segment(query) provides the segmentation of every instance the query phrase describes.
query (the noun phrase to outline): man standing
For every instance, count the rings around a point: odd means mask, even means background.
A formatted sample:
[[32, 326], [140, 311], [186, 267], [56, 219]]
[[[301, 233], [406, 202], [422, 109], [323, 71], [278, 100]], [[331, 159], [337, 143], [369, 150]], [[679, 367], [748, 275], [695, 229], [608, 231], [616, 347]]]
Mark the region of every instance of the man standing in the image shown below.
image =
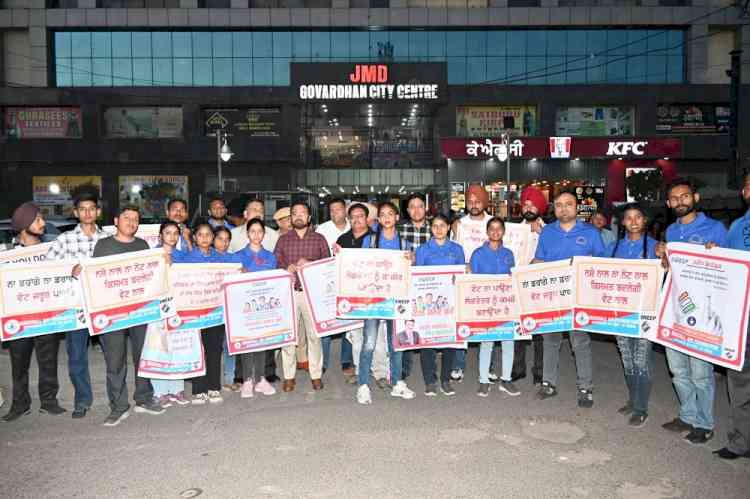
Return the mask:
[[398, 229], [401, 239], [410, 243], [414, 251], [421, 245], [429, 241], [431, 235], [429, 223], [427, 223], [425, 197], [421, 194], [412, 194], [407, 199], [407, 211], [409, 215], [409, 221], [399, 224]]
[[[47, 255], [47, 260], [79, 261], [93, 256], [94, 248], [99, 240], [108, 236], [96, 223], [101, 213], [98, 203], [98, 196], [89, 192], [80, 194], [74, 201], [73, 215], [79, 220], [79, 224], [73, 229], [60, 235], [52, 244]], [[71, 416], [76, 419], [84, 417], [92, 404], [93, 398], [89, 371], [88, 348], [89, 334], [86, 328], [66, 333], [66, 346], [68, 357], [68, 365], [69, 375], [75, 391], [74, 409]]]
[[[666, 430], [678, 433], [689, 432], [684, 439], [693, 444], [704, 444], [714, 436], [713, 404], [714, 400], [715, 384], [713, 364], [667, 347], [666, 355], [669, 368], [673, 376], [672, 382], [680, 403], [680, 412], [678, 417], [661, 426]], [[726, 246], [727, 232], [723, 224], [696, 211], [696, 204], [700, 201], [700, 196], [690, 181], [685, 179], [675, 179], [667, 188], [667, 205], [678, 219], [666, 229], [666, 242], [681, 242], [701, 245]]]
[[[29, 393], [29, 371], [32, 354], [35, 348], [39, 373], [38, 387], [41, 404], [39, 412], [58, 416], [66, 411], [58, 403], [57, 396], [59, 388], [58, 375], [58, 359], [59, 337], [56, 333], [28, 338], [21, 338], [8, 342], [10, 352], [13, 389], [12, 405], [8, 413], [1, 420], [5, 422], [10, 422], [30, 413], [31, 399]], [[16, 247], [25, 247], [40, 244], [44, 233], [45, 223], [38, 206], [28, 201], [14, 210], [11, 221], [13, 229], [19, 232]]]
[[234, 228], [235, 226], [227, 221], [226, 217], [227, 215], [227, 209], [224, 200], [220, 197], [213, 197], [209, 203], [208, 211], [209, 215], [208, 222], [211, 227], [215, 229], [222, 226], [230, 230]]
[[[574, 194], [562, 191], [554, 200], [554, 208], [557, 221], [544, 227], [541, 234], [533, 263], [550, 262], [568, 260], [575, 256], [604, 256], [605, 250], [599, 231], [589, 224], [577, 221], [577, 200]], [[593, 406], [593, 386], [591, 341], [589, 333], [577, 331], [570, 331], [569, 336], [576, 363], [578, 397], [578, 407], [589, 408]], [[559, 362], [562, 333], [550, 333], [543, 335], [544, 356], [543, 363], [543, 381], [537, 397], [543, 400], [557, 395], [557, 385], [559, 381]]]
[[[727, 379], [730, 403], [730, 430], [728, 436], [728, 444], [723, 448], [714, 452], [719, 458], [731, 460], [741, 457], [750, 458], [750, 341], [747, 341], [744, 366], [740, 372], [727, 368]], [[745, 251], [750, 251], [750, 208], [745, 215], [732, 223], [728, 235], [728, 247], [734, 249]], [[746, 204], [750, 207], [750, 173], [745, 173], [743, 180], [742, 196]], [[750, 337], [750, 325], [747, 332]]]
[[617, 239], [615, 233], [611, 230], [607, 228], [608, 222], [606, 214], [599, 208], [591, 217], [591, 224], [600, 231], [601, 237], [606, 248]]
[[192, 250], [192, 235], [191, 231], [186, 224], [189, 216], [187, 203], [185, 200], [178, 198], [174, 198], [167, 203], [166, 213], [168, 220], [177, 223], [180, 230], [180, 238], [176, 247], [179, 251], [187, 251]]
[[[291, 208], [292, 230], [279, 239], [274, 252], [278, 262], [278, 266], [295, 275], [294, 293], [297, 310], [297, 324], [304, 322], [307, 342], [307, 356], [309, 364], [309, 371], [314, 391], [320, 390], [324, 387], [321, 380], [322, 372], [322, 353], [320, 339], [315, 332], [308, 308], [306, 304], [297, 272], [298, 268], [310, 262], [330, 257], [328, 245], [324, 237], [310, 229], [311, 218], [310, 209], [304, 202], [298, 201], [292, 204]], [[290, 345], [282, 348], [282, 359], [284, 378], [283, 389], [286, 393], [294, 390], [296, 384], [295, 379], [296, 370], [295, 345]]]
[[[545, 224], [541, 216], [547, 209], [547, 201], [542, 192], [535, 187], [529, 186], [522, 191], [520, 199], [521, 205], [521, 218], [520, 223], [529, 225], [531, 232], [529, 246], [535, 249], [538, 245], [539, 236]], [[512, 380], [516, 381], [525, 378], [527, 369], [525, 353], [528, 341], [515, 341], [514, 346], [514, 363], [512, 373]], [[532, 335], [532, 342], [534, 353], [534, 359], [532, 371], [534, 385], [541, 384], [543, 369], [543, 335]], [[528, 265], [530, 261], [523, 260], [520, 254], [516, 260], [516, 265]]]
[[[104, 422], [104, 426], [116, 426], [129, 416], [127, 380], [127, 340], [129, 336], [135, 379], [135, 388], [134, 399], [136, 403], [135, 412], [158, 415], [164, 412], [164, 408], [154, 400], [152, 387], [149, 379], [140, 377], [137, 373], [146, 333], [146, 324], [104, 334], [101, 337], [106, 367], [106, 381], [107, 393], [110, 403], [111, 412]], [[137, 206], [123, 206], [114, 220], [117, 232], [114, 236], [101, 239], [94, 248], [93, 258], [115, 255], [150, 249], [148, 245], [143, 239], [135, 237], [139, 224], [140, 215]]]
[[291, 212], [289, 207], [284, 207], [279, 209], [274, 213], [273, 218], [279, 227], [278, 232], [278, 236], [280, 237], [288, 232], [291, 228]]
[[[468, 214], [453, 223], [452, 229], [453, 235], [452, 239], [463, 247], [466, 262], [470, 262], [473, 252], [487, 241], [487, 223], [492, 217], [486, 211], [489, 201], [488, 193], [484, 187], [474, 183], [468, 188], [466, 202]], [[462, 381], [466, 364], [466, 349], [457, 349], [455, 353], [454, 364], [451, 374], [451, 378], [456, 381]]]
[[[249, 242], [245, 225], [250, 220], [256, 218], [261, 220], [265, 220], [265, 213], [264, 204], [262, 200], [255, 198], [247, 201], [243, 215], [243, 223], [235, 228], [231, 232], [232, 236], [229, 249], [230, 253], [235, 253], [245, 248]], [[262, 241], [263, 248], [269, 251], [273, 252], [279, 237], [278, 232], [270, 227], [266, 227], [265, 235]]]

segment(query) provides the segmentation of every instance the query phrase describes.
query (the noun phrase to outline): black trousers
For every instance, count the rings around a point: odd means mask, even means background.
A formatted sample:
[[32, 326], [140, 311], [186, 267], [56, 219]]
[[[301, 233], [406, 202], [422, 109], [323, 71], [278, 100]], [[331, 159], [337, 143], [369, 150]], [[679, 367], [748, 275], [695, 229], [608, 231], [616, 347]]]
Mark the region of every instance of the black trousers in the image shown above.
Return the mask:
[[206, 368], [206, 375], [192, 379], [192, 391], [193, 395], [221, 390], [222, 370], [222, 356], [225, 332], [224, 325], [221, 325], [201, 330], [201, 338], [205, 354]]
[[437, 356], [438, 352], [442, 352], [442, 359], [440, 373], [440, 380], [442, 384], [451, 380], [450, 375], [454, 361], [455, 353], [455, 349], [446, 348], [442, 349], [420, 349], [420, 360], [425, 386], [437, 383]]
[[727, 378], [730, 403], [730, 416], [728, 440], [727, 446], [731, 451], [741, 455], [750, 453], [750, 340], [746, 345], [745, 361], [742, 371], [727, 369]]
[[9, 342], [13, 385], [13, 395], [12, 408], [19, 411], [24, 411], [30, 408], [31, 402], [29, 391], [29, 371], [33, 349], [36, 349], [36, 354], [39, 373], [38, 389], [42, 406], [57, 404], [57, 395], [59, 390], [58, 373], [58, 354], [60, 335], [56, 334], [50, 334], [36, 337], [18, 339]]
[[[527, 371], [526, 358], [526, 349], [529, 341], [516, 341], [514, 345], [514, 361], [511, 375], [512, 379], [516, 379], [525, 376]], [[534, 356], [532, 370], [532, 375], [536, 378], [541, 379], [543, 374], [543, 339], [542, 335], [533, 335], [531, 341], [534, 352]]]
[[264, 375], [267, 379], [276, 374], [276, 362], [275, 355], [278, 350], [269, 350], [264, 352], [265, 364]]
[[106, 387], [112, 413], [122, 413], [129, 409], [127, 381], [128, 362], [127, 353], [127, 342], [130, 341], [132, 362], [135, 376], [135, 389], [133, 398], [137, 404], [148, 403], [153, 397], [153, 388], [149, 379], [138, 376], [138, 368], [146, 334], [146, 325], [140, 325], [102, 335], [100, 339], [105, 359], [106, 369]]

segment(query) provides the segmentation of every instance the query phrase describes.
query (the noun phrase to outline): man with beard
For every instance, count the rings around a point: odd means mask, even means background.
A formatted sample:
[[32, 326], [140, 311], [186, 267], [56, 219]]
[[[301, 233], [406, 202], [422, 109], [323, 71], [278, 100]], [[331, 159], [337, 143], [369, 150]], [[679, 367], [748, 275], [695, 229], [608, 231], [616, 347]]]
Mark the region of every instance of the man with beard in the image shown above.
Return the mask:
[[[541, 216], [547, 209], [547, 200], [541, 191], [535, 187], [529, 186], [522, 191], [520, 199], [521, 205], [521, 219], [520, 223], [530, 225], [531, 235], [529, 241], [529, 245], [534, 251], [538, 244], [539, 237], [545, 224]], [[514, 363], [512, 373], [512, 382], [525, 378], [527, 369], [525, 356], [527, 341], [515, 341], [514, 346]], [[534, 359], [532, 371], [534, 385], [541, 384], [543, 369], [543, 339], [541, 335], [533, 335], [532, 340], [534, 352]], [[516, 265], [525, 265], [531, 262], [518, 260]]]
[[[466, 262], [469, 262], [474, 251], [485, 243], [488, 237], [486, 227], [488, 222], [492, 217], [485, 211], [489, 203], [489, 195], [484, 187], [474, 183], [468, 189], [466, 199], [468, 214], [452, 223], [452, 231], [453, 235], [452, 239], [463, 247]], [[453, 369], [451, 373], [451, 378], [456, 381], [462, 381], [466, 364], [466, 349], [456, 349]]]
[[[8, 413], [2, 418], [2, 422], [10, 422], [30, 413], [31, 399], [29, 393], [29, 371], [32, 354], [35, 348], [39, 373], [38, 387], [41, 404], [39, 412], [58, 416], [66, 411], [58, 404], [57, 395], [59, 389], [58, 374], [58, 357], [59, 337], [56, 333], [40, 336], [18, 339], [8, 342], [10, 352], [13, 389], [12, 405]], [[44, 233], [45, 222], [38, 206], [29, 201], [16, 208], [11, 219], [14, 230], [19, 231], [16, 248], [41, 244]]]
[[[745, 361], [742, 370], [738, 372], [732, 369], [727, 369], [727, 377], [730, 405], [730, 428], [727, 446], [714, 452], [719, 458], [731, 460], [741, 457], [750, 458], [750, 341], [746, 343]], [[732, 223], [728, 235], [728, 248], [744, 251], [750, 251], [750, 208], [745, 215]], [[742, 196], [746, 204], [750, 206], [750, 173], [745, 173], [743, 180]], [[750, 326], [747, 333], [750, 335]]]
[[[307, 341], [307, 357], [309, 364], [309, 371], [313, 389], [317, 391], [323, 388], [322, 379], [322, 352], [320, 339], [315, 332], [309, 310], [306, 304], [297, 272], [298, 268], [310, 262], [330, 257], [330, 251], [325, 238], [311, 229], [310, 224], [311, 219], [310, 208], [303, 201], [295, 201], [291, 207], [292, 230], [279, 239], [274, 252], [279, 267], [295, 275], [294, 294], [297, 307], [297, 323], [304, 322]], [[295, 378], [297, 365], [295, 355], [296, 345], [290, 345], [282, 348], [282, 360], [284, 377], [283, 392], [291, 392], [296, 386]]]
[[180, 230], [180, 238], [176, 247], [177, 250], [184, 251], [188, 251], [192, 250], [192, 233], [186, 224], [189, 214], [186, 200], [175, 198], [168, 202], [166, 210], [167, 219], [177, 224]]
[[220, 227], [225, 227], [230, 230], [234, 228], [234, 225], [227, 221], [227, 208], [222, 197], [214, 197], [210, 200], [208, 212], [209, 214], [208, 222], [213, 229]]
[[278, 227], [278, 233], [279, 237], [280, 237], [287, 233], [291, 228], [291, 213], [289, 207], [284, 207], [279, 209], [275, 212], [273, 216], [273, 220], [277, 223]]
[[[666, 353], [668, 365], [673, 377], [672, 381], [680, 403], [680, 412], [678, 417], [661, 426], [666, 430], [681, 434], [687, 432], [686, 440], [693, 444], [704, 444], [714, 436], [713, 408], [715, 387], [713, 364], [669, 348]], [[681, 242], [702, 245], [726, 246], [727, 231], [721, 223], [708, 217], [704, 214], [696, 211], [696, 204], [700, 201], [700, 196], [691, 182], [685, 179], [675, 179], [667, 188], [667, 205], [678, 219], [666, 229], [666, 242]]]

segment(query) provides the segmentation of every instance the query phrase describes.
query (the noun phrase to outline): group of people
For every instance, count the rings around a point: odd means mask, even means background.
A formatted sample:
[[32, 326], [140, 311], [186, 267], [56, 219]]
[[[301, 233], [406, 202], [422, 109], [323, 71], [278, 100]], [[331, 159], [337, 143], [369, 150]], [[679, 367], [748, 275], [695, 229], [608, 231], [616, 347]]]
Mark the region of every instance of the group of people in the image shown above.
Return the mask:
[[[575, 256], [662, 259], [666, 267], [665, 244], [648, 236], [648, 212], [636, 203], [622, 208], [620, 233], [605, 245], [600, 226], [579, 221], [576, 196], [568, 192], [558, 193], [552, 201], [556, 221], [547, 223], [541, 218], [549, 203], [541, 191], [529, 186], [521, 194], [521, 223], [529, 225], [536, 253], [520, 262], [504, 244], [505, 220], [487, 213], [488, 195], [482, 186], [474, 185], [467, 190], [467, 215], [452, 221], [440, 213], [428, 220], [424, 196], [415, 193], [407, 199], [408, 221], [399, 223], [399, 208], [388, 200], [377, 206], [335, 199], [328, 201], [330, 220], [313, 228], [310, 207], [300, 200], [274, 214], [279, 230], [266, 226], [263, 201], [251, 199], [236, 226], [226, 220], [226, 207], [220, 198], [211, 200], [208, 220], [186, 228], [187, 206], [183, 200], [171, 200], [166, 211], [168, 220], [160, 226], [160, 241], [172, 264], [240, 262], [245, 273], [281, 268], [295, 275], [294, 292], [297, 307], [298, 343], [280, 349], [283, 392], [295, 391], [297, 369], [308, 370], [313, 391], [323, 390], [323, 373], [331, 366], [331, 343], [341, 338], [340, 365], [347, 382], [357, 385], [356, 402], [372, 404], [370, 377], [392, 396], [411, 400], [417, 395], [407, 384], [416, 351], [395, 351], [394, 343], [414, 344], [419, 334], [412, 328], [396, 334], [393, 321], [367, 318], [362, 329], [320, 339], [315, 332], [296, 271], [305, 264], [332, 256], [342, 249], [373, 248], [407, 252], [414, 265], [464, 265], [474, 274], [508, 274], [514, 265], [567, 260]], [[135, 377], [134, 411], [158, 415], [171, 405], [221, 403], [223, 390], [239, 392], [242, 398], [276, 394], [275, 351], [228, 356], [223, 325], [200, 331], [206, 360], [206, 375], [192, 379], [192, 397], [186, 397], [184, 380], [160, 380]], [[147, 249], [146, 242], [136, 237], [140, 215], [136, 207], [122, 206], [114, 220], [116, 234], [110, 237], [96, 224], [101, 212], [97, 197], [84, 193], [76, 199], [74, 213], [80, 224], [53, 241], [47, 259], [74, 261]], [[704, 444], [714, 436], [713, 408], [715, 385], [712, 364], [667, 348], [667, 360], [680, 406], [679, 414], [662, 428], [683, 435], [692, 444]], [[666, 231], [666, 242], [682, 242], [750, 251], [750, 211], [732, 224], [730, 230], [696, 210], [700, 197], [689, 180], [676, 180], [667, 188], [667, 204], [677, 219]], [[60, 334], [9, 341], [13, 378], [13, 398], [10, 410], [2, 419], [8, 423], [30, 412], [28, 376], [32, 350], [37, 350], [41, 412], [56, 415], [66, 412], [58, 403], [57, 354]], [[101, 335], [106, 370], [107, 390], [111, 411], [104, 424], [116, 426], [131, 413], [127, 385], [127, 341], [129, 337], [133, 365], [137, 367], [147, 330], [165, 327], [161, 322]], [[493, 387], [510, 397], [521, 394], [516, 382], [526, 376], [527, 341], [482, 342], [479, 346], [478, 396], [487, 397]], [[619, 411], [633, 428], [646, 425], [652, 381], [652, 346], [649, 340], [617, 336], [629, 396]], [[750, 359], [741, 372], [727, 372], [733, 422], [727, 446], [715, 452], [724, 460], [750, 456]], [[425, 396], [454, 395], [453, 383], [465, 377], [467, 349], [419, 349]], [[92, 404], [88, 354], [88, 332], [84, 329], [65, 333], [70, 378], [75, 390], [73, 418], [84, 418]], [[559, 365], [562, 334], [534, 335], [532, 376], [540, 401], [556, 396], [560, 387]], [[578, 407], [592, 408], [594, 400], [591, 336], [585, 331], [568, 332], [575, 361]], [[13, 213], [12, 224], [19, 231], [17, 246], [40, 244], [45, 223], [37, 205], [25, 202]], [[742, 196], [750, 205], [750, 175], [745, 175]], [[385, 344], [381, 358], [377, 358], [378, 341]], [[80, 265], [74, 266], [74, 277], [80, 272]], [[247, 304], [259, 311], [262, 304]]]

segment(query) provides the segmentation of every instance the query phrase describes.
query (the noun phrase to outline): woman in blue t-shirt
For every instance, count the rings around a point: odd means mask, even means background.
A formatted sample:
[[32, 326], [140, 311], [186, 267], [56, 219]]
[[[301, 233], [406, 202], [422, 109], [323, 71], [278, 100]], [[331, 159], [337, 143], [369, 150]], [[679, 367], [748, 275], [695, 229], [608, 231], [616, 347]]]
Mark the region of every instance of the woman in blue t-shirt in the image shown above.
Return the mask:
[[[632, 427], [644, 427], [648, 414], [648, 405], [652, 383], [651, 378], [652, 345], [649, 340], [622, 336], [617, 336], [617, 343], [620, 350], [629, 397], [628, 403], [617, 411], [621, 414], [630, 416], [628, 424]], [[624, 227], [624, 237], [610, 244], [605, 255], [616, 258], [635, 259], [657, 259], [656, 253], [657, 241], [647, 235], [647, 217], [643, 208], [638, 203], [631, 203], [624, 206], [621, 226]]]

